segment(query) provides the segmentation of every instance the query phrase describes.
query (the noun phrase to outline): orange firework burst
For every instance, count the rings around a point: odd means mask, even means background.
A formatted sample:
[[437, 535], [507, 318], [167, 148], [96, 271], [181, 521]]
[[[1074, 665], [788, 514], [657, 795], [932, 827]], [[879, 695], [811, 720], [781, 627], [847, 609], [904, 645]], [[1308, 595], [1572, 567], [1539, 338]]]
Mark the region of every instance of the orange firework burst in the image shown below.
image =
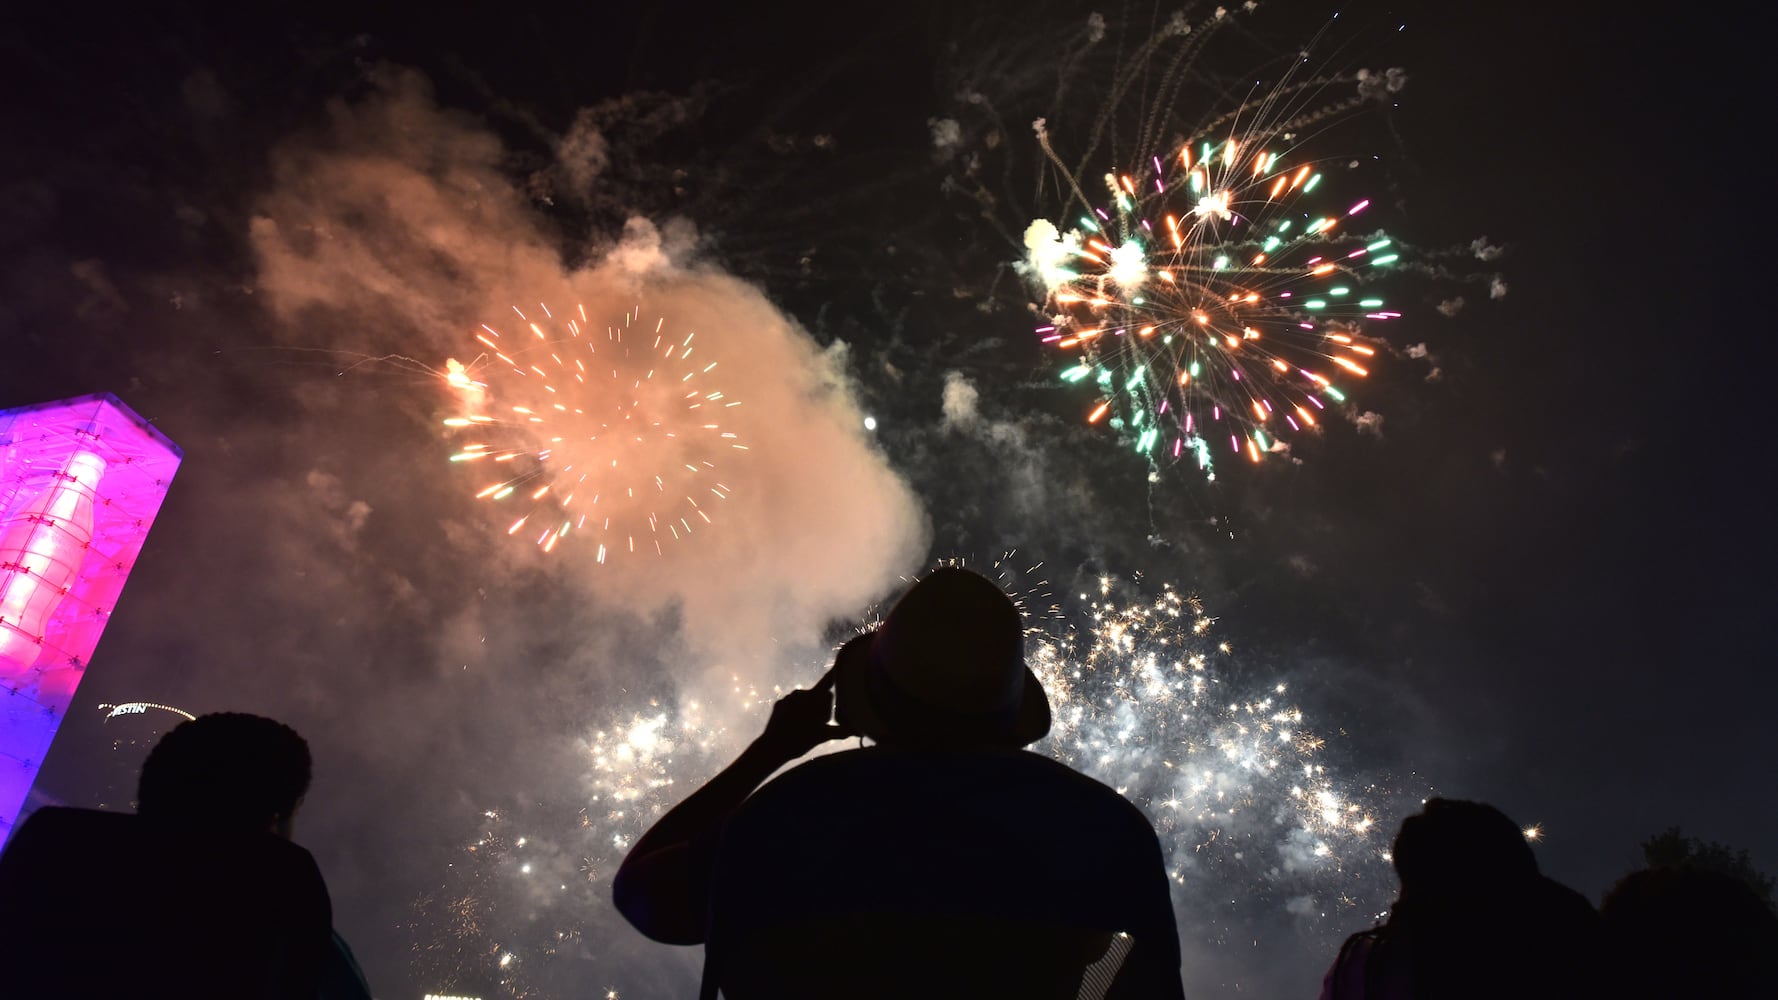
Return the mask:
[[506, 531], [527, 536], [548, 553], [570, 534], [589, 535], [597, 544], [597, 560], [641, 552], [664, 556], [668, 544], [686, 539], [715, 522], [709, 511], [733, 493], [719, 469], [717, 460], [748, 449], [725, 420], [739, 404], [714, 384], [719, 361], [702, 353], [696, 331], [672, 329], [664, 318], [643, 319], [638, 307], [602, 330], [589, 324], [584, 305], [562, 318], [543, 305], [536, 321], [514, 306], [521, 328], [503, 333], [485, 323], [474, 335], [484, 353], [470, 364], [447, 360], [445, 380], [462, 402], [462, 412], [443, 421], [463, 441], [450, 460], [493, 470], [479, 484], [475, 497], [520, 508]]

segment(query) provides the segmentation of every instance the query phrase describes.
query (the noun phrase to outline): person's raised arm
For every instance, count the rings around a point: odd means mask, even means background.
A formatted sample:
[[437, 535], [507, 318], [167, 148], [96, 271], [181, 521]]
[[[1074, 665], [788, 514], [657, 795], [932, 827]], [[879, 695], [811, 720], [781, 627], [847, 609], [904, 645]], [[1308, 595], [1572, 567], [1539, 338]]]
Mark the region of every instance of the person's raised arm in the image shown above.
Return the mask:
[[613, 891], [616, 908], [647, 937], [670, 944], [702, 943], [712, 866], [721, 826], [755, 789], [781, 767], [801, 757], [821, 743], [851, 735], [848, 730], [832, 724], [832, 671], [811, 689], [791, 691], [775, 703], [764, 731], [735, 761], [656, 822], [629, 851], [614, 878]]

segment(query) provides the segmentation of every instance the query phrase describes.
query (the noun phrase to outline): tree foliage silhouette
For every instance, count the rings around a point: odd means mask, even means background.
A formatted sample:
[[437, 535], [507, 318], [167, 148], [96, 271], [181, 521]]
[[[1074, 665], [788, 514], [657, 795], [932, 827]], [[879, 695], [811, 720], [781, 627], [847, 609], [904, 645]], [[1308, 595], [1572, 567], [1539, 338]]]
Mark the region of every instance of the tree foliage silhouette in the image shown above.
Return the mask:
[[1726, 874], [1745, 883], [1754, 890], [1768, 907], [1774, 906], [1774, 877], [1757, 870], [1745, 848], [1737, 851], [1721, 843], [1685, 836], [1676, 825], [1659, 833], [1640, 843], [1646, 865], [1651, 868], [1674, 867], [1689, 867]]

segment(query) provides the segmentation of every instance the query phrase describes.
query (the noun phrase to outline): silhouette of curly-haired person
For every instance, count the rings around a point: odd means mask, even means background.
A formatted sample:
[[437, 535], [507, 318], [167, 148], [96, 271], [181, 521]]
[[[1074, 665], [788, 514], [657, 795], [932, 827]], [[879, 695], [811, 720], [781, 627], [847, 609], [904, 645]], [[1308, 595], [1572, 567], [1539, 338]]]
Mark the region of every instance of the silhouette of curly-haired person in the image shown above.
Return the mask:
[[[1025, 747], [1046, 735], [1051, 721], [1046, 695], [1023, 659], [1023, 619], [1009, 598], [988, 579], [957, 567], [928, 573], [903, 596], [878, 630], [848, 642], [814, 689], [791, 692], [776, 704], [763, 733], [733, 764], [660, 819], [634, 846], [615, 877], [618, 909], [647, 936], [672, 944], [706, 943], [704, 996], [753, 997], [1182, 997], [1179, 944], [1160, 845], [1146, 817], [1115, 791]], [[875, 744], [822, 756], [762, 782], [824, 742], [856, 735]]]
[[1778, 915], [1747, 883], [1728, 874], [1685, 864], [1644, 869], [1627, 875], [1606, 893], [1600, 911], [1604, 927], [1612, 997], [1632, 1000], [1693, 996], [1724, 1000], [1768, 1000], [1778, 996]]
[[151, 751], [139, 774], [137, 814], [54, 807], [39, 809], [19, 828], [0, 860], [0, 958], [11, 994], [36, 998], [138, 997], [295, 998], [315, 1000], [326, 978], [351, 957], [332, 936], [330, 899], [311, 854], [289, 841], [298, 808], [310, 784], [311, 760], [307, 744], [292, 728], [265, 717], [221, 712], [186, 721], [166, 734]]
[[1543, 876], [1520, 827], [1493, 806], [1469, 801], [1434, 799], [1404, 821], [1391, 849], [1401, 891], [1384, 925], [1349, 937], [1326, 976], [1321, 1000], [1480, 1000], [1484, 998], [1571, 998], [1597, 995], [1599, 967], [1599, 917], [1582, 895]]

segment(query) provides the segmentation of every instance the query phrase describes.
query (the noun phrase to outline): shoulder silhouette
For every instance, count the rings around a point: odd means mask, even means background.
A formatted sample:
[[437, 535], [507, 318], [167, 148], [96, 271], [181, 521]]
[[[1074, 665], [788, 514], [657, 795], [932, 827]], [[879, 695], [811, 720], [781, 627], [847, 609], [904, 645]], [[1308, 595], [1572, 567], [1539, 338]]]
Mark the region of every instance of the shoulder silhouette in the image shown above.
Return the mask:
[[[615, 888], [619, 908], [644, 932], [664, 940], [706, 943], [705, 996], [774, 997], [1181, 996], [1178, 940], [1160, 845], [1146, 818], [1114, 790], [1024, 748], [1047, 734], [1051, 717], [1044, 690], [1024, 662], [1022, 620], [1014, 604], [989, 579], [948, 567], [926, 575], [902, 597], [879, 629], [846, 643], [821, 683], [780, 700], [764, 734], [739, 760], [660, 821], [626, 857]], [[758, 788], [774, 771], [827, 739], [865, 737], [875, 745], [810, 760]]]
[[1505, 996], [1554, 1000], [1592, 995], [1597, 986], [1599, 943], [1598, 916], [1583, 896], [1543, 876], [1520, 828], [1492, 805], [1435, 798], [1403, 822], [1390, 854], [1401, 890], [1385, 924], [1349, 938], [1326, 975], [1322, 1000], [1476, 1000]]
[[331, 945], [331, 908], [325, 885], [310, 853], [287, 840], [292, 819], [310, 780], [308, 747], [294, 731], [270, 719], [226, 713], [183, 723], [159, 742], [144, 765], [139, 785], [140, 812], [135, 815], [59, 807], [39, 809], [19, 828], [0, 859], [0, 959], [7, 970], [7, 994], [49, 1000], [103, 996], [314, 999]]

